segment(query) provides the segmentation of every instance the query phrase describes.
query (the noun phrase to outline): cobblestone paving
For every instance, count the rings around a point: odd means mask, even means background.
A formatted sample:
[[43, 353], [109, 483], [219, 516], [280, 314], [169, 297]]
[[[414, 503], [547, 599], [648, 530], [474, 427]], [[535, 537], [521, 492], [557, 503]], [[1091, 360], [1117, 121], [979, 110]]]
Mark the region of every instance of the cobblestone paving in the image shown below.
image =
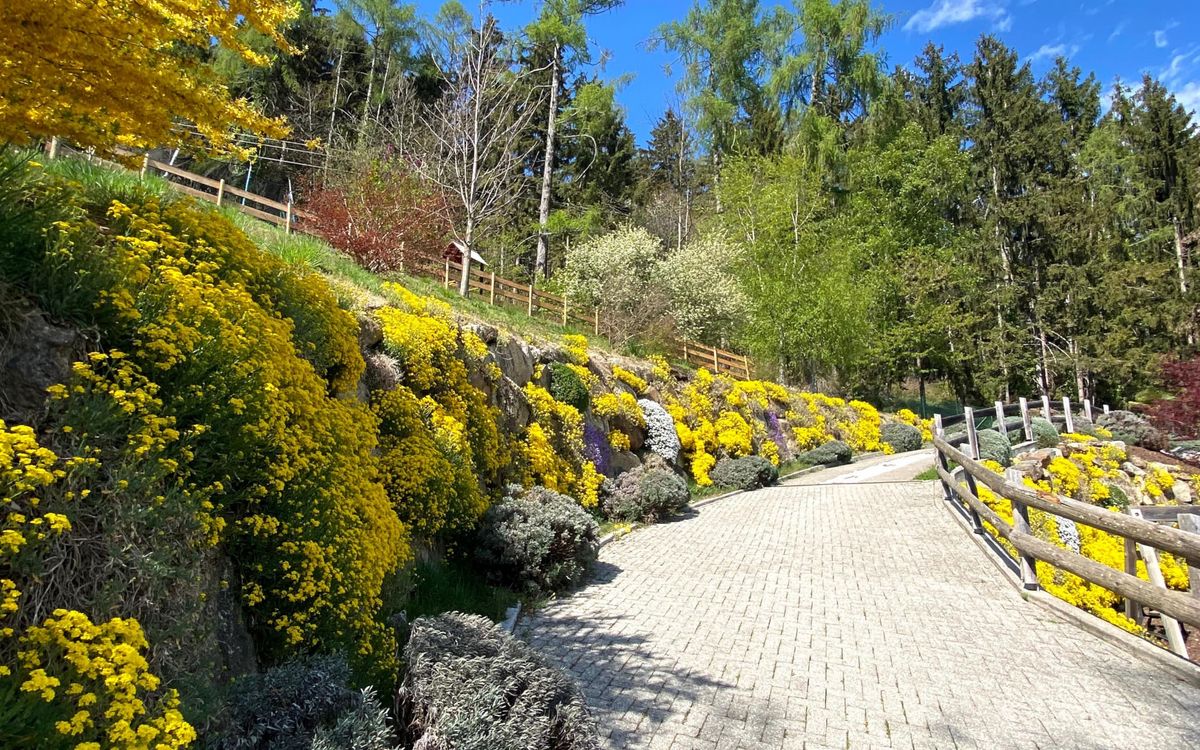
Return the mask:
[[679, 520], [642, 529], [603, 549], [593, 583], [521, 624], [519, 634], [578, 677], [611, 748], [1200, 748], [1200, 690], [1019, 598], [948, 514], [932, 481], [890, 484], [779, 487], [719, 500]]

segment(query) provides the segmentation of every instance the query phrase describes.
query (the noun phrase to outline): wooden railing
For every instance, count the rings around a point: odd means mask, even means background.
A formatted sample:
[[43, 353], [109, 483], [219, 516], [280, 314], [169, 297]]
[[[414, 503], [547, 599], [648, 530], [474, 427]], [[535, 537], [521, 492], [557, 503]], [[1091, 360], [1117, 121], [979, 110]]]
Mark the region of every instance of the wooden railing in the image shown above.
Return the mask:
[[[141, 159], [141, 175], [159, 174], [180, 191], [206, 201], [229, 206], [256, 218], [283, 227], [289, 233], [296, 231], [305, 232], [304, 222], [315, 219], [311, 214], [295, 208], [291, 201], [281, 202], [237, 188], [220, 179], [215, 180], [142, 155], [122, 151], [123, 156]], [[469, 293], [490, 303], [524, 307], [528, 315], [550, 317], [565, 326], [572, 322], [585, 325], [598, 335], [604, 327], [598, 309], [572, 305], [567, 297], [536, 289], [534, 284], [527, 284], [472, 267], [469, 282]], [[749, 357], [712, 346], [684, 340], [671, 341], [669, 355], [695, 366], [748, 379], [752, 376], [753, 365]], [[461, 277], [462, 264], [417, 255], [405, 264], [405, 271], [439, 279], [447, 288], [456, 285]], [[126, 169], [124, 165], [71, 149], [53, 138], [46, 146], [50, 159], [68, 153], [116, 169]]]
[[[214, 179], [153, 159], [148, 155], [140, 155], [119, 149], [121, 156], [141, 160], [140, 175], [156, 174], [165, 178], [178, 190], [195, 197], [221, 205], [230, 206], [243, 213], [284, 228], [289, 233], [293, 231], [297, 220], [314, 218], [305, 212], [295, 209], [291, 201], [281, 202], [230, 185], [223, 179]], [[87, 152], [76, 151], [53, 138], [47, 145], [47, 155], [52, 158], [69, 153], [82, 159], [116, 169], [126, 169], [125, 165], [98, 157]]]
[[[469, 291], [471, 295], [494, 305], [500, 304], [524, 308], [530, 317], [541, 315], [554, 320], [564, 326], [574, 322], [585, 325], [598, 335], [603, 329], [603, 320], [598, 309], [572, 304], [568, 297], [536, 289], [536, 284], [526, 284], [472, 267], [470, 271]], [[698, 367], [705, 367], [716, 373], [727, 373], [743, 379], [752, 378], [752, 361], [746, 356], [708, 345], [684, 340], [674, 340], [669, 343], [668, 355]], [[452, 288], [461, 282], [462, 264], [447, 260], [439, 264], [430, 260], [418, 260], [406, 266], [405, 270], [440, 279], [445, 287]]]
[[[933, 443], [937, 451], [936, 467], [946, 500], [965, 512], [975, 534], [986, 535], [985, 522], [993, 528], [997, 536], [1009, 542], [1019, 555], [1015, 562], [1022, 586], [1030, 591], [1039, 589], [1037, 565], [1047, 563], [1124, 597], [1126, 614], [1137, 620], [1144, 619], [1142, 607], [1152, 608], [1161, 616], [1172, 652], [1187, 657], [1179, 622], [1200, 628], [1200, 534], [1185, 530], [1200, 528], [1193, 518], [1181, 519], [1181, 515], [1200, 513], [1200, 509], [1189, 506], [1170, 507], [1169, 512], [1153, 507], [1133, 508], [1129, 514], [1112, 511], [1060, 495], [1030, 488], [981, 464], [973, 409], [967, 408], [962, 415], [945, 420], [935, 415]], [[1126, 551], [1124, 570], [1117, 570], [1074, 551], [1062, 548], [1033, 534], [1028, 520], [1030, 508], [1113, 534], [1124, 539]], [[1166, 589], [1156, 554], [1161, 549], [1188, 561], [1192, 592], [1186, 593]], [[1008, 418], [1016, 414], [1021, 420], [1015, 424], [1032, 440], [1031, 415], [1024, 398], [1019, 405], [995, 404], [996, 417], [1003, 430], [1014, 424]], [[1013, 521], [1010, 525], [980, 498], [980, 485], [1012, 503]], [[965, 422], [966, 433], [949, 440], [945, 427], [952, 422]], [[1062, 418], [1069, 432], [1073, 430], [1070, 402], [1064, 398]], [[1138, 553], [1146, 563], [1149, 581], [1136, 576]], [[1010, 563], [1013, 559], [995, 544], [993, 549]], [[1051, 418], [1048, 398], [1043, 400], [1046, 418]], [[1178, 521], [1180, 530], [1166, 525]]]

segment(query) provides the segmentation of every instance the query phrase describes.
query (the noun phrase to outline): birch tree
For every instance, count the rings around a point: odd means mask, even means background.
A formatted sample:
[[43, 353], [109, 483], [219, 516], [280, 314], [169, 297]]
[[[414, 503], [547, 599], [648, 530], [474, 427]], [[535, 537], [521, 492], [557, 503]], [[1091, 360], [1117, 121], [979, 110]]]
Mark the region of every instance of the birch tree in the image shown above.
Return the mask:
[[478, 23], [466, 27], [460, 6], [438, 24], [443, 30], [433, 55], [443, 83], [443, 94], [422, 113], [429, 143], [422, 158], [417, 160], [417, 169], [444, 192], [458, 217], [454, 224], [454, 236], [465, 247], [459, 290], [464, 297], [469, 291], [471, 256], [478, 232], [497, 216], [504, 214], [517, 198], [521, 165], [527, 154], [522, 151], [522, 132], [528, 127], [534, 110], [529, 106], [533, 91], [523, 79], [533, 71], [514, 72], [495, 21], [481, 5]]

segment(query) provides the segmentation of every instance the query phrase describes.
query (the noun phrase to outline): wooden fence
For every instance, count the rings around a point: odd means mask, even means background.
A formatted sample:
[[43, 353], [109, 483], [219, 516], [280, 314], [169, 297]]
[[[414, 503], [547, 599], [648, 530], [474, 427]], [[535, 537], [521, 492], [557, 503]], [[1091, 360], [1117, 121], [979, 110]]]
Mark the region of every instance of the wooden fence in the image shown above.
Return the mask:
[[[501, 304], [524, 308], [530, 317], [540, 315], [554, 320], [564, 326], [572, 322], [585, 325], [598, 335], [603, 329], [603, 320], [597, 309], [571, 304], [568, 297], [536, 289], [536, 284], [526, 284], [472, 267], [469, 280], [469, 294], [493, 305]], [[749, 357], [705, 344], [683, 340], [671, 340], [667, 353], [674, 358], [698, 367], [705, 367], [716, 373], [727, 373], [743, 379], [752, 378], [753, 365]], [[409, 271], [440, 279], [444, 287], [451, 288], [461, 282], [462, 264], [446, 260], [439, 266], [435, 261], [419, 260], [405, 268]]]
[[[142, 155], [140, 175], [157, 174], [167, 179], [177, 189], [202, 200], [232, 207], [251, 216], [284, 228], [288, 232], [306, 230], [302, 222], [316, 218], [310, 214], [295, 208], [291, 201], [280, 202], [232, 186], [222, 179], [215, 180]], [[602, 331], [602, 320], [597, 309], [572, 305], [567, 297], [536, 289], [534, 284], [526, 284], [472, 267], [469, 282], [469, 293], [494, 305], [499, 304], [523, 307], [529, 316], [539, 315], [551, 318], [565, 326], [573, 322], [589, 327], [596, 335]], [[745, 379], [752, 378], [753, 364], [747, 356], [704, 344], [682, 340], [671, 341], [669, 354], [679, 360], [720, 373], [726, 373]], [[433, 258], [419, 256], [404, 267], [406, 271], [440, 279], [447, 288], [455, 286], [461, 277], [462, 264], [448, 261], [440, 263]], [[69, 150], [76, 156], [117, 169], [126, 169], [124, 165], [105, 160], [88, 153]], [[68, 152], [68, 147], [53, 138], [47, 146], [47, 153], [51, 159]], [[137, 158], [137, 154], [122, 152], [125, 157]]]
[[[975, 534], [987, 535], [984, 522], [993, 527], [997, 536], [1008, 541], [1020, 554], [1015, 561], [997, 544], [991, 548], [1008, 563], [1013, 563], [1025, 590], [1039, 590], [1037, 566], [1045, 563], [1071, 573], [1123, 597], [1127, 616], [1142, 624], [1155, 613], [1161, 618], [1172, 652], [1187, 657], [1180, 622], [1200, 628], [1200, 532], [1200, 509], [1193, 506], [1131, 507], [1128, 513], [1115, 512], [1064, 496], [1026, 487], [1012, 474], [1000, 475], [981, 464], [976, 428], [976, 411], [968, 407], [963, 414], [945, 419], [935, 414], [933, 443], [937, 451], [936, 467], [947, 500], [966, 513]], [[1064, 549], [1031, 533], [1029, 508], [1113, 534], [1125, 540], [1125, 570], [1117, 570], [1069, 549]], [[1025, 398], [1018, 404], [995, 403], [994, 412], [998, 430], [1005, 434], [1011, 429], [1021, 429], [1027, 442], [1035, 439], [1031, 421], [1033, 414]], [[1158, 564], [1158, 551], [1167, 551], [1188, 561], [1191, 590], [1188, 594], [1167, 589]], [[979, 484], [1012, 503], [1013, 523], [1008, 523], [980, 499]], [[1063, 423], [1069, 433], [1074, 429], [1070, 400], [1064, 397], [1060, 414], [1052, 412], [1048, 398], [1042, 398], [1042, 417]], [[965, 433], [948, 439], [946, 427], [959, 422], [965, 423]], [[1138, 555], [1146, 562], [1149, 582], [1136, 576]], [[1085, 401], [1084, 416], [1091, 417], [1091, 404]]]

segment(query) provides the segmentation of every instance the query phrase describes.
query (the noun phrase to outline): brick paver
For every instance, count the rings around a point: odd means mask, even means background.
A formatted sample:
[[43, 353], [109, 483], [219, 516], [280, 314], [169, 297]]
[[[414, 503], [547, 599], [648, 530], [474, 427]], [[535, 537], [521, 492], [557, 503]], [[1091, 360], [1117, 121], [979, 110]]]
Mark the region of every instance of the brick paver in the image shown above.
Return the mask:
[[1019, 598], [949, 515], [933, 482], [914, 483], [777, 487], [721, 500], [674, 521], [641, 530], [603, 549], [593, 582], [522, 623], [518, 633], [578, 677], [611, 748], [1200, 748], [1200, 690]]

